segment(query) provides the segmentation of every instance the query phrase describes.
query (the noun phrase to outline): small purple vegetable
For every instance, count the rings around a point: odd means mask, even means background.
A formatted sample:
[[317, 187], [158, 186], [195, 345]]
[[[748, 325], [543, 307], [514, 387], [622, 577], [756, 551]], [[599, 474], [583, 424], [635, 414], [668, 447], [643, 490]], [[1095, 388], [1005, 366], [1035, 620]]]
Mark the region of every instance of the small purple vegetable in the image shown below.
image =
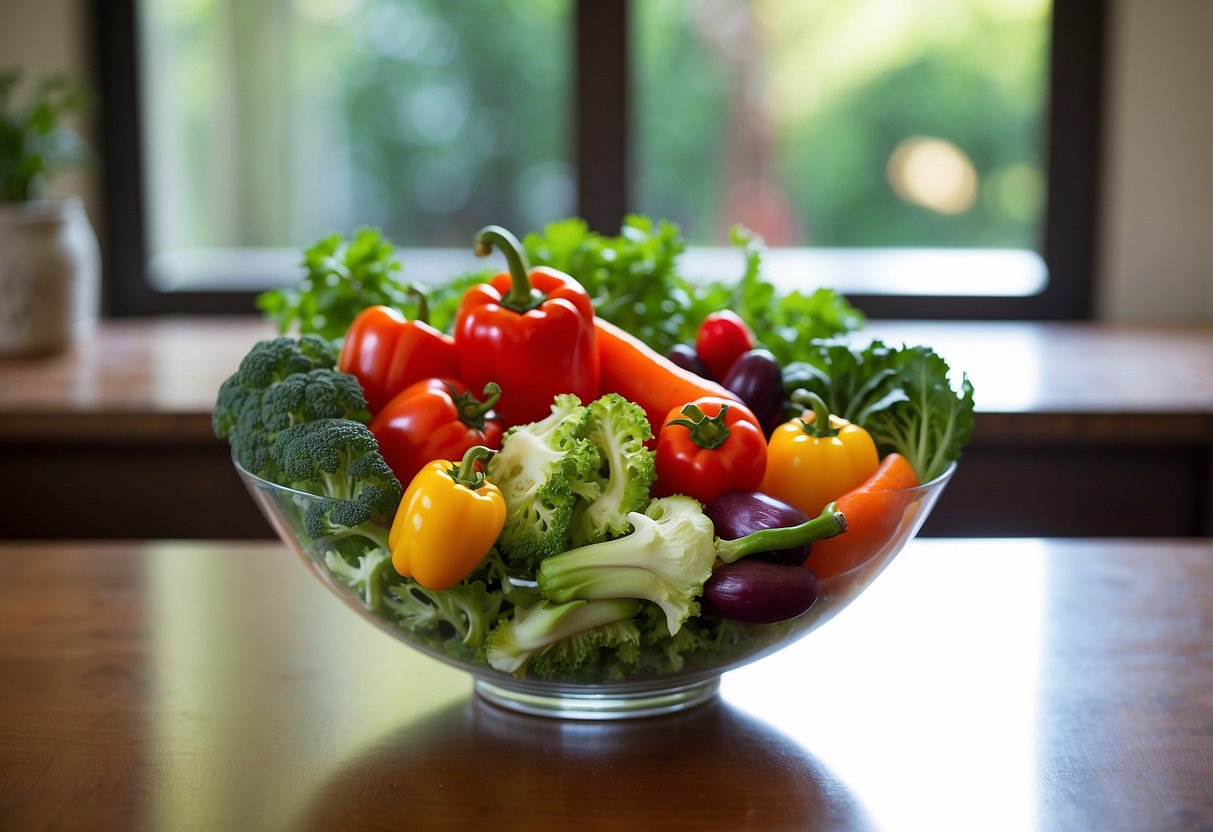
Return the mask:
[[678, 366], [694, 373], [705, 379], [711, 380], [712, 376], [698, 355], [697, 351], [691, 346], [679, 343], [671, 347], [667, 353], [667, 357]]
[[700, 601], [701, 609], [728, 619], [752, 623], [772, 623], [792, 619], [806, 612], [816, 602], [819, 592], [818, 581], [814, 573], [806, 568], [747, 558], [730, 564], [718, 564], [705, 585]]
[[[798, 509], [780, 500], [760, 492], [735, 489], [721, 493], [705, 509], [705, 513], [714, 524], [716, 535], [722, 539], [729, 540], [740, 538], [757, 531], [801, 525], [811, 519]], [[804, 563], [811, 549], [811, 542], [792, 548], [748, 556], [798, 566]]]
[[743, 401], [755, 415], [765, 433], [769, 436], [784, 419], [785, 395], [781, 368], [772, 353], [764, 349], [751, 349], [736, 359], [721, 383]]

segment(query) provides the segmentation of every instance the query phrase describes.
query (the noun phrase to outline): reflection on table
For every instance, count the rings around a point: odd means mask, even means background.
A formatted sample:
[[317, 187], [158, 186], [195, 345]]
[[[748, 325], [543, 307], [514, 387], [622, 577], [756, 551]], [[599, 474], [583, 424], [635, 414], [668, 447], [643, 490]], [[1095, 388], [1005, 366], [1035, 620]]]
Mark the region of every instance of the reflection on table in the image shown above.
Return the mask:
[[653, 828], [661, 825], [699, 828], [1094, 829], [1209, 828], [1213, 823], [1213, 757], [1209, 755], [1213, 681], [1213, 543], [1206, 541], [923, 540], [915, 541], [863, 597], [819, 631], [783, 652], [725, 676], [720, 701], [673, 716], [612, 723], [564, 722], [506, 712], [473, 698], [467, 676], [401, 645], [350, 613], [277, 544], [0, 544], [7, 580], [0, 585], [0, 784], [0, 828], [131, 828], [330, 829], [363, 824], [409, 828]]

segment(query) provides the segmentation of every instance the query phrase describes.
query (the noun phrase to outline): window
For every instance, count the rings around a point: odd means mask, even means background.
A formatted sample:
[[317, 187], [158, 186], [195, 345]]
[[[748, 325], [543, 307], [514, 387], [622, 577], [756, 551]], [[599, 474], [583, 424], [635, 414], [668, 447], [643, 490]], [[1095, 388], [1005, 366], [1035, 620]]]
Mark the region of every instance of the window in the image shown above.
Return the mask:
[[103, 81], [108, 271], [113, 312], [250, 310], [254, 291], [294, 281], [299, 248], [326, 232], [374, 224], [405, 249], [406, 270], [414, 279], [435, 279], [471, 262], [466, 237], [490, 221], [524, 231], [575, 212], [609, 233], [629, 209], [676, 220], [694, 247], [687, 260], [706, 273], [739, 271], [723, 247], [729, 225], [740, 222], [760, 231], [772, 247], [767, 268], [781, 281], [837, 286], [873, 317], [1082, 317], [1089, 313], [1103, 0], [942, 0], [778, 3], [771, 0], [597, 0], [471, 0], [455, 4], [431, 0], [125, 0], [96, 3], [97, 43]]

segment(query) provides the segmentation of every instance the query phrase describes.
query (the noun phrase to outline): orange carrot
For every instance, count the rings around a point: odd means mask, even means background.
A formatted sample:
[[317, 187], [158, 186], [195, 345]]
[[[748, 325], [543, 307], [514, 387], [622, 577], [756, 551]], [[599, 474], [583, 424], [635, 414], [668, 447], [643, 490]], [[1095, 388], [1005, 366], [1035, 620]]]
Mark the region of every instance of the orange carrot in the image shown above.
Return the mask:
[[814, 542], [809, 556], [804, 565], [813, 570], [820, 580], [847, 572], [868, 560], [892, 537], [913, 494], [907, 490], [920, 484], [914, 469], [902, 455], [892, 452], [884, 458], [872, 476], [861, 485], [837, 499], [837, 509], [845, 516], [847, 529], [843, 534]]
[[601, 318], [595, 317], [600, 363], [600, 379], [602, 392], [615, 392], [640, 405], [645, 411], [655, 436], [659, 433], [670, 410], [705, 396], [716, 396], [739, 402], [738, 397], [718, 384], [680, 367], [633, 335]]

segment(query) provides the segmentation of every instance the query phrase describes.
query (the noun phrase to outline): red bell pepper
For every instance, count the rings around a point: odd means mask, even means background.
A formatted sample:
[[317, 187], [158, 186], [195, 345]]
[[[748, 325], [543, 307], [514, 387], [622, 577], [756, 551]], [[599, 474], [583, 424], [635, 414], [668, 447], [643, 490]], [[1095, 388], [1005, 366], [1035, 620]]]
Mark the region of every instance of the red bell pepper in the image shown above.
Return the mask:
[[371, 421], [369, 428], [377, 440], [384, 459], [400, 481], [407, 484], [426, 465], [435, 460], [460, 459], [470, 448], [483, 445], [494, 451], [500, 447], [502, 427], [492, 412], [500, 391], [496, 384], [485, 385], [483, 402], [474, 397], [462, 382], [453, 379], [429, 378], [414, 383], [392, 399]]
[[396, 395], [415, 382], [430, 377], [458, 377], [458, 365], [454, 339], [425, 322], [425, 301], [421, 301], [418, 319], [408, 320], [398, 310], [380, 305], [367, 308], [356, 317], [347, 332], [338, 363], [338, 370], [356, 376], [362, 386], [371, 412], [376, 414]]
[[475, 235], [475, 252], [486, 257], [495, 245], [505, 254], [510, 271], [497, 274], [488, 282], [471, 287], [463, 297], [455, 320], [454, 333], [460, 378], [474, 390], [493, 380], [502, 388], [496, 411], [506, 427], [538, 420], [548, 415], [555, 395], [569, 392], [588, 402], [599, 394], [599, 364], [593, 308], [588, 293], [573, 277], [553, 269], [538, 266], [528, 272], [520, 242], [508, 231], [498, 226], [488, 226]]

